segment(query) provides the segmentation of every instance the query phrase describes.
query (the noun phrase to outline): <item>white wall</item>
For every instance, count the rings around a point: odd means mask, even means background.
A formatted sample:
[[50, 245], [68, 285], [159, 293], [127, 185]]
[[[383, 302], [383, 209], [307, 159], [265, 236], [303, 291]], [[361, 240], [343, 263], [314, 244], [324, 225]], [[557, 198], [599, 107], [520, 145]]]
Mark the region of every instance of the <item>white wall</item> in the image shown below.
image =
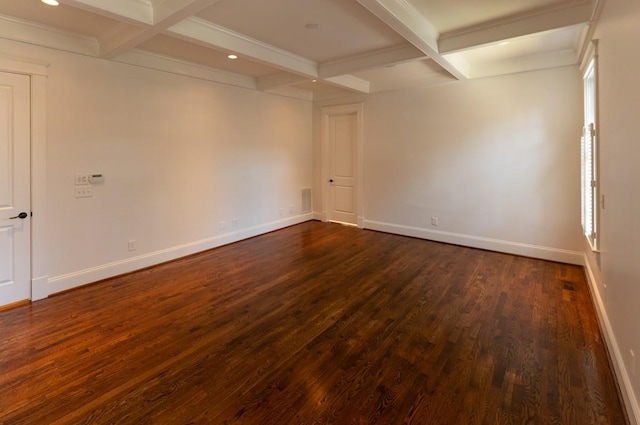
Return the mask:
[[[46, 182], [48, 265], [50, 293], [295, 223], [309, 218], [300, 215], [300, 188], [312, 186], [311, 103], [102, 60], [2, 40], [0, 53], [49, 62], [47, 83]], [[93, 198], [74, 199], [74, 176], [78, 173], [104, 173], [105, 183], [93, 186]], [[128, 240], [136, 239], [137, 251], [128, 252]], [[226, 221], [227, 229], [219, 230], [219, 221]], [[237, 228], [231, 224], [234, 218], [238, 219]]]
[[640, 355], [640, 261], [640, 146], [638, 138], [638, 119], [640, 112], [640, 80], [637, 73], [640, 68], [640, 2], [629, 0], [607, 1], [594, 38], [599, 39], [598, 100], [599, 107], [600, 177], [601, 190], [605, 197], [605, 209], [601, 211], [600, 236], [601, 254], [593, 254], [587, 251], [588, 265], [608, 332], [609, 343], [626, 397], [626, 403], [633, 413], [632, 423], [639, 423], [640, 365], [636, 366], [635, 372], [630, 350], [634, 350], [637, 360]]
[[[364, 101], [364, 207], [365, 227], [473, 246], [578, 263], [582, 262], [579, 212], [580, 198], [579, 144], [582, 106], [581, 79], [576, 66], [555, 69], [374, 94], [364, 98], [343, 99], [341, 103]], [[438, 217], [439, 227], [431, 226], [431, 217]], [[316, 198], [317, 212], [322, 201]], [[316, 172], [316, 184], [322, 184]], [[320, 136], [316, 127], [316, 142]]]

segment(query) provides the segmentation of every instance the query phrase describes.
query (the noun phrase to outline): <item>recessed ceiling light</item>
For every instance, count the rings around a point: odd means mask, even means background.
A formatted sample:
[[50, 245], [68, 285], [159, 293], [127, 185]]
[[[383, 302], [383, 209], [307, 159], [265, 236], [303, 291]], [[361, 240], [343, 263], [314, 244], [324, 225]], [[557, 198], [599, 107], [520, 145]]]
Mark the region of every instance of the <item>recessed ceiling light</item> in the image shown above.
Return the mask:
[[311, 80], [312, 83], [316, 83], [317, 81], [317, 79], [315, 79]]
[[230, 54], [226, 57], [228, 57], [228, 59], [234, 60], [238, 58], [238, 56], [234, 54]]
[[51, 6], [58, 6], [59, 4], [59, 2], [55, 0], [41, 0], [41, 2]]

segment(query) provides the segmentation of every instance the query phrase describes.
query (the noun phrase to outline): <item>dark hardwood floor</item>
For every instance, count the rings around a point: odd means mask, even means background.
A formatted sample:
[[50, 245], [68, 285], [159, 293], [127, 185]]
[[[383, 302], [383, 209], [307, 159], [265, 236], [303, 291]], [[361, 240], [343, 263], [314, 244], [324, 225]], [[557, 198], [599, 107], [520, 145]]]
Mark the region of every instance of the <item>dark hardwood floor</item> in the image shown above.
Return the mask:
[[393, 424], [472, 425], [531, 424], [550, 425], [625, 424], [625, 420], [582, 268], [317, 222], [309, 222], [152, 268], [115, 278], [0, 313], [0, 422], [4, 424]]

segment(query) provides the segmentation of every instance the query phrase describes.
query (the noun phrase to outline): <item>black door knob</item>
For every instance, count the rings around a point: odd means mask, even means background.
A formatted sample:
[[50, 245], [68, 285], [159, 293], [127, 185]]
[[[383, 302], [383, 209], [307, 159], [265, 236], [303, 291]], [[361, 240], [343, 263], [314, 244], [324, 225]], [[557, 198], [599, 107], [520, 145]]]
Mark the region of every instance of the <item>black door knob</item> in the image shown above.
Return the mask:
[[17, 215], [18, 216], [12, 217], [8, 218], [10, 219], [24, 219], [28, 217], [28, 214], [25, 212], [22, 212]]

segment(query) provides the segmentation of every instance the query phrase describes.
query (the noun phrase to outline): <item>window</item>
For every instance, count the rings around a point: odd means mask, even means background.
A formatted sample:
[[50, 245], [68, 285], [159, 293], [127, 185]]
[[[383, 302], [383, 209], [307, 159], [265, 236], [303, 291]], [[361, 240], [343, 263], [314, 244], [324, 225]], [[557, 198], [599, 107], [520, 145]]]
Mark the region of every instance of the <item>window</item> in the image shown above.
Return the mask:
[[599, 188], [597, 172], [597, 115], [597, 80], [596, 76], [597, 66], [597, 55], [594, 54], [588, 62], [584, 75], [584, 126], [581, 144], [582, 203], [581, 214], [584, 233], [593, 249], [597, 250], [599, 245], [598, 222], [598, 210]]

